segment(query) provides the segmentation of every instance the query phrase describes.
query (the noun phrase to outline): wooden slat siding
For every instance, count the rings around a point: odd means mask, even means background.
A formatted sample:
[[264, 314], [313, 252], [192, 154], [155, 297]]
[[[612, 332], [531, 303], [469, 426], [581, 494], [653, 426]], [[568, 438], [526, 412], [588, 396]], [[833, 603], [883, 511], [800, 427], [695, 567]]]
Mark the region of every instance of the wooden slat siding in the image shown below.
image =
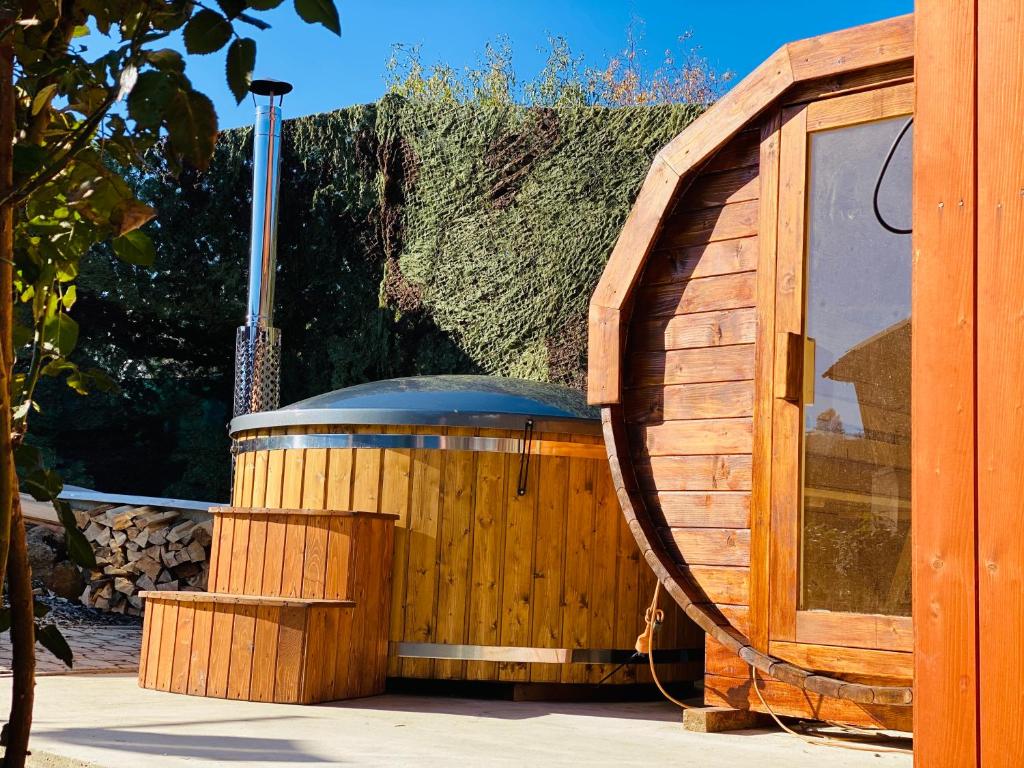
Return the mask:
[[[384, 692], [387, 674], [386, 663], [389, 650], [389, 639], [391, 580], [391, 572], [386, 568], [376, 567], [373, 572], [375, 579], [372, 593], [374, 597], [374, 610], [378, 612], [371, 626], [375, 628], [376, 654], [372, 657], [383, 659], [382, 663], [373, 665], [375, 673], [372, 679], [372, 692]], [[377, 525], [378, 533], [384, 538], [384, 545], [378, 556], [384, 563], [392, 562], [394, 554], [394, 524]]]
[[[266, 502], [268, 462], [269, 456], [267, 451], [253, 452], [254, 460], [253, 484], [250, 505], [255, 508], [265, 507]], [[269, 430], [259, 430], [250, 434], [256, 437], [269, 436]]]
[[188, 689], [189, 670], [190, 666], [194, 624], [195, 606], [190, 604], [179, 605], [175, 634], [172, 667], [169, 690], [178, 693], [186, 693]]
[[[591, 537], [595, 559], [591, 572], [589, 592], [589, 639], [590, 647], [601, 648], [613, 648], [617, 615], [617, 572], [621, 565], [618, 561], [618, 536], [622, 518], [610, 472], [606, 462], [599, 462], [595, 469], [595, 507]], [[587, 682], [598, 683], [607, 673], [604, 665], [587, 665]], [[616, 553], [616, 562], [612, 564], [603, 557], [597, 559], [600, 553], [612, 553]]]
[[280, 611], [280, 606], [261, 605], [256, 608], [252, 675], [251, 673], [250, 699], [254, 701], [273, 701], [275, 672], [277, 661], [277, 642]]
[[214, 611], [212, 607], [195, 603], [192, 642], [190, 652], [189, 669], [186, 692], [192, 695], [205, 696], [207, 689], [207, 683], [211, 651], [212, 628]]
[[325, 580], [324, 597], [328, 599], [352, 599], [353, 577], [352, 567], [353, 559], [352, 549], [354, 545], [353, 534], [356, 518], [335, 516], [330, 519]]
[[643, 283], [649, 286], [664, 283], [756, 270], [758, 249], [758, 238], [754, 236], [710, 243], [683, 248], [655, 250], [643, 276]]
[[758, 169], [756, 162], [751, 165], [718, 172], [703, 172], [688, 190], [677, 208], [677, 212], [684, 210], [692, 210], [715, 207], [757, 199], [759, 194]]
[[913, 21], [907, 16], [784, 46], [732, 89], [707, 112], [659, 152], [618, 239], [589, 307], [588, 397], [593, 404], [619, 404], [620, 394], [623, 308], [635, 299], [634, 288], [678, 188], [691, 180], [693, 173], [719, 150], [741, 129], [793, 84], [908, 59], [913, 55]]
[[781, 110], [776, 109], [769, 113], [761, 126], [760, 165], [760, 221], [767, 223], [760, 228], [756, 291], [757, 335], [755, 347], [755, 381], [754, 386], [751, 503], [751, 573], [749, 638], [752, 645], [763, 653], [768, 649], [769, 597], [768, 575], [770, 568], [772, 418], [774, 397], [775, 317], [777, 227], [780, 169]]
[[[758, 687], [774, 712], [780, 715], [844, 723], [862, 727], [881, 727], [896, 730], [909, 731], [911, 727], [911, 707], [892, 707], [860, 705], [830, 697], [823, 697], [807, 693], [795, 687], [758, 675]], [[747, 708], [761, 712], [765, 710], [751, 684], [750, 667], [733, 653], [709, 637], [706, 648], [705, 704], [711, 706], [727, 706], [733, 708]]]
[[978, 547], [978, 680], [980, 692], [980, 763], [988, 768], [1007, 768], [1020, 763], [1024, 754], [1024, 661], [1021, 650], [1024, 645], [1024, 534], [1021, 511], [1024, 491], [1020, 470], [1024, 457], [1020, 436], [1024, 430], [1021, 407], [1024, 372], [1024, 325], [1020, 311], [1024, 301], [1024, 253], [1024, 163], [1021, 128], [1024, 123], [1024, 13], [1019, 2], [996, 0], [978, 3], [977, 257]]
[[[448, 452], [445, 463], [444, 493], [442, 498], [440, 519], [438, 592], [436, 615], [436, 643], [466, 644], [467, 600], [467, 586], [471, 577], [473, 543], [472, 539], [477, 453], [465, 451]], [[464, 677], [465, 662], [437, 660], [435, 664], [434, 676], [443, 679]], [[478, 430], [453, 428], [448, 432], [452, 435], [475, 436]]]
[[[384, 449], [382, 461], [383, 479], [382, 483], [380, 509], [382, 513], [397, 514], [399, 518], [395, 525], [393, 546], [390, 621], [388, 675], [397, 676], [400, 672], [400, 663], [397, 653], [397, 643], [401, 641], [404, 627], [404, 608], [406, 588], [408, 553], [408, 532], [407, 528], [410, 501], [411, 455], [409, 449]], [[387, 432], [407, 434], [414, 431], [408, 427], [392, 426], [387, 428]]]
[[752, 445], [752, 423], [750, 418], [714, 419], [664, 422], [658, 425], [637, 425], [630, 430], [631, 437], [639, 452], [647, 456], [686, 455], [698, 455], [710, 453], [733, 454], [750, 454]]
[[[437, 546], [439, 507], [439, 498], [442, 491], [444, 451], [420, 449], [413, 451], [413, 459], [408, 531], [408, 576], [404, 614], [404, 640], [412, 642], [433, 642], [437, 585]], [[430, 659], [407, 659], [401, 661], [402, 675], [408, 677], [429, 677], [434, 669]]]
[[914, 84], [910, 82], [886, 88], [877, 88], [850, 95], [842, 99], [826, 99], [813, 102], [807, 106], [807, 130], [814, 131], [827, 129], [840, 125], [846, 125], [872, 121], [898, 114], [908, 114], [913, 111], [914, 95]]
[[265, 499], [265, 506], [269, 508], [280, 508], [282, 504], [285, 458], [285, 451], [281, 450], [268, 451], [267, 468], [267, 481]]
[[[504, 567], [502, 589], [499, 644], [505, 646], [530, 646], [530, 622], [532, 611], [531, 597], [535, 530], [538, 490], [539, 464], [547, 459], [543, 457], [531, 457], [525, 495], [517, 495], [519, 460], [518, 455], [509, 455], [507, 472], [505, 480], [506, 516], [504, 550], [501, 556]], [[500, 681], [525, 681], [529, 678], [527, 664], [515, 662], [500, 662], [498, 671]]]
[[781, 642], [771, 642], [769, 652], [781, 659], [792, 662], [808, 670], [844, 674], [855, 668], [859, 673], [875, 677], [902, 680], [910, 679], [913, 675], [913, 654], [909, 652], [899, 652], [879, 650], [855, 649], [836, 646]]
[[[326, 506], [330, 509], [339, 509], [343, 510], [352, 508], [352, 498], [351, 494], [352, 482], [352, 471], [354, 455], [354, 449], [330, 448], [328, 452], [328, 460], [326, 498]], [[342, 431], [339, 427], [332, 431]]]
[[[975, 332], [976, 188], [975, 126], [981, 94], [976, 92], [976, 2], [946, 3], [924, 0], [918, 4], [913, 196], [912, 395], [912, 488], [913, 610], [915, 617], [915, 765], [931, 768], [975, 768], [979, 764], [978, 743], [979, 722], [998, 713], [979, 714], [977, 707], [976, 565], [976, 527], [975, 358]], [[1000, 31], [992, 30], [989, 40], [999, 39]], [[1004, 423], [1011, 415], [1003, 408]]]
[[[573, 554], [566, 542], [566, 519], [568, 503], [568, 481], [570, 458], [545, 456], [538, 463], [539, 485], [532, 576], [531, 635], [530, 646], [544, 648], [562, 648], [562, 597], [565, 560]], [[533, 664], [530, 673], [530, 681], [535, 682], [553, 682], [558, 680], [561, 670], [557, 664]]]
[[[506, 477], [511, 459], [508, 454], [482, 453], [477, 459], [476, 490], [474, 502], [474, 534], [471, 569], [469, 603], [469, 620], [466, 643], [476, 645], [498, 645], [501, 604], [501, 577], [503, 566]], [[497, 674], [497, 664], [493, 662], [467, 662], [467, 679], [494, 680]], [[489, 436], [490, 432], [482, 429], [481, 436]]]
[[794, 86], [785, 93], [780, 101], [782, 106], [794, 106], [825, 98], [853, 93], [886, 85], [893, 85], [913, 80], [914, 66], [912, 58], [884, 64], [865, 70], [844, 73], [814, 80]]
[[[333, 677], [330, 688], [325, 694], [331, 699], [341, 698], [349, 691], [348, 682], [350, 668], [354, 662], [351, 651], [352, 633], [356, 613], [352, 610], [338, 611], [338, 624], [337, 639], [334, 650], [334, 664]], [[329, 655], [326, 663], [331, 663]]]
[[281, 607], [280, 612], [278, 633], [278, 651], [274, 691], [274, 700], [280, 703], [299, 702], [300, 696], [302, 661], [308, 611], [297, 607]]
[[630, 350], [635, 351], [647, 350], [662, 351], [753, 343], [755, 339], [756, 311], [753, 307], [667, 317], [634, 324], [630, 336]]
[[751, 490], [751, 457], [747, 455], [692, 455], [688, 456], [656, 456], [636, 465], [637, 480], [642, 490], [680, 491], [709, 490]]
[[627, 391], [625, 407], [627, 420], [636, 423], [644, 423], [680, 420], [730, 418], [752, 416], [754, 387], [753, 381], [739, 382], [725, 382], [695, 383], [646, 388]]
[[215, 591], [224, 591], [229, 583], [230, 573], [233, 526], [233, 520], [228, 517], [216, 516], [214, 520], [214, 525], [211, 548], [211, 566], [208, 578], [208, 588]]
[[[614, 584], [615, 606], [612, 642], [613, 648], [629, 648], [636, 638], [634, 632], [638, 617], [642, 615], [645, 607], [642, 601], [648, 597], [640, 594], [640, 570], [646, 568], [632, 533], [624, 517], [620, 513], [615, 523], [618, 568]], [[635, 665], [627, 665], [620, 672], [616, 673], [616, 679], [622, 683], [636, 682], [637, 670]]]
[[228, 699], [247, 700], [250, 694], [255, 634], [255, 622], [257, 606], [249, 604], [232, 605], [233, 621], [230, 648], [230, 660], [228, 676], [227, 695]]
[[243, 455], [241, 478], [242, 485], [241, 502], [240, 506], [250, 506], [252, 502], [255, 468], [255, 453], [247, 453]]
[[666, 222], [664, 232], [659, 242], [659, 248], [676, 248], [689, 247], [711, 242], [754, 236], [757, 232], [757, 217], [759, 205], [755, 199], [715, 207], [696, 210], [686, 210], [676, 213]]
[[731, 169], [750, 167], [758, 162], [758, 135], [756, 130], [742, 129], [699, 170], [702, 175], [715, 173]]
[[650, 352], [629, 356], [631, 367], [628, 384], [631, 389], [654, 386], [752, 380], [754, 372], [754, 344], [743, 344], [731, 346], [677, 350], [664, 353]]
[[[304, 646], [301, 657], [300, 681], [298, 700], [302, 703], [311, 703], [321, 700], [324, 684], [325, 652], [327, 647], [326, 630], [326, 616], [328, 609], [323, 606], [312, 606], [306, 612], [306, 620]], [[367, 667], [371, 666], [367, 658]]]
[[[325, 596], [326, 586], [327, 552], [330, 529], [330, 519], [326, 516], [321, 517], [313, 516], [305, 520], [306, 534], [305, 547], [303, 556], [301, 596], [311, 598], [321, 598]], [[309, 510], [325, 510], [326, 502], [327, 449], [307, 449], [304, 468], [301, 508]], [[313, 429], [314, 433], [323, 434], [327, 429], [321, 426]]]
[[230, 515], [233, 519], [230, 572], [225, 591], [239, 594], [244, 593], [247, 573], [247, 562], [250, 545], [249, 535], [250, 529], [250, 518], [246, 515]]
[[742, 491], [665, 491], [648, 495], [652, 508], [659, 511], [668, 526], [673, 527], [705, 528], [729, 528], [744, 529], [750, 526], [750, 494]]
[[755, 280], [753, 272], [741, 272], [692, 279], [649, 286], [642, 284], [638, 291], [637, 305], [644, 307], [644, 317], [649, 318], [666, 317], [675, 315], [753, 307], [755, 299]]
[[[775, 332], [803, 333], [802, 305], [804, 269], [806, 159], [805, 109], [783, 110], [781, 121], [780, 169], [776, 267]], [[792, 513], [800, 504], [798, 461], [775, 463], [772, 469], [769, 560], [770, 599], [768, 624], [774, 639], [789, 640], [795, 639], [795, 617], [797, 605], [795, 559], [791, 554], [797, 551], [797, 516]], [[798, 456], [801, 427], [801, 409], [799, 405], [773, 396], [772, 429], [773, 455]]]
[[691, 565], [712, 565], [749, 566], [749, 529], [726, 529], [704, 528], [697, 529], [673, 528], [665, 530], [666, 545], [675, 550], [681, 561]]
[[795, 629], [795, 640], [799, 642], [811, 642], [827, 645], [842, 645], [847, 647], [909, 652], [913, 650], [913, 631], [911, 618], [881, 615], [856, 615], [856, 621], [851, 621], [852, 615], [825, 611], [801, 611], [796, 614]]
[[[359, 448], [354, 450], [354, 456], [352, 478], [352, 507], [364, 511], [377, 511], [379, 507], [380, 494], [382, 449]], [[353, 427], [352, 431], [357, 433], [364, 432], [380, 432], [378, 427]]]
[[[596, 499], [595, 476], [598, 469], [605, 470], [604, 463], [574, 457], [569, 464], [567, 486], [568, 490], [565, 541], [565, 565], [563, 594], [562, 637], [563, 647], [571, 649], [587, 648], [590, 641], [590, 587], [595, 555], [593, 540]], [[566, 664], [561, 671], [561, 683], [582, 683], [587, 681], [587, 671], [584, 665]], [[578, 437], [578, 441], [583, 442], [590, 438]]]
[[166, 691], [170, 690], [176, 634], [178, 607], [175, 603], [167, 602], [162, 605], [163, 620], [161, 626], [158, 662], [156, 670], [155, 681], [153, 687], [158, 690]]
[[[378, 577], [382, 572], [381, 566], [383, 541], [383, 527], [366, 518], [360, 518], [355, 521], [353, 540], [355, 549], [353, 562], [354, 584], [354, 598], [357, 603], [351, 631], [351, 646], [357, 661], [370, 660], [377, 646], [378, 633], [387, 629], [382, 625], [380, 607], [387, 596], [380, 593]], [[357, 663], [349, 666], [349, 680], [352, 691], [365, 695], [371, 693], [374, 676], [373, 665], [366, 663]]]
[[157, 688], [157, 672], [160, 668], [160, 645], [164, 630], [164, 604], [158, 600], [145, 600], [145, 618], [143, 630], [142, 654], [139, 659], [138, 674], [138, 683], [144, 688]]
[[[211, 635], [211, 651], [207, 682], [207, 696], [221, 698], [225, 698], [227, 694], [230, 660], [230, 650], [233, 633], [234, 612], [226, 607], [219, 610], [215, 610], [213, 615]], [[216, 648], [220, 652], [212, 652]]]
[[749, 593], [750, 571], [748, 567], [714, 566], [706, 566], [694, 565], [683, 569], [702, 590], [710, 602], [722, 606], [747, 606], [749, 602]]

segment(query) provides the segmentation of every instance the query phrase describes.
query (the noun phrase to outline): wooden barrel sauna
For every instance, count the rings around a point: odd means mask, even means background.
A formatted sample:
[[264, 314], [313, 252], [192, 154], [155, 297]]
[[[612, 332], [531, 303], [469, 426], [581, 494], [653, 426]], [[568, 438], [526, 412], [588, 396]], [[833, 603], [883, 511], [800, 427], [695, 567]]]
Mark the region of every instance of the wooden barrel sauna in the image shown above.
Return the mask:
[[[650, 672], [632, 651], [656, 582], [620, 512], [595, 411], [587, 406], [582, 395], [554, 385], [478, 376], [432, 376], [376, 382], [332, 392], [275, 411], [237, 417], [230, 426], [236, 453], [233, 507], [355, 510], [397, 515], [392, 565], [392, 581], [388, 677], [521, 683], [602, 683], [608, 686], [650, 682]], [[657, 637], [659, 677], [671, 683], [699, 679], [702, 667], [701, 632], [666, 599], [667, 617]]]
[[912, 629], [910, 590], [910, 235], [910, 118], [913, 108], [913, 21], [909, 16], [786, 45], [658, 153], [590, 304], [589, 402], [602, 408], [608, 454], [624, 511], [644, 555], [674, 598], [706, 633], [706, 703], [766, 711], [750, 680], [754, 668], [764, 700], [776, 713], [909, 730], [911, 721]]

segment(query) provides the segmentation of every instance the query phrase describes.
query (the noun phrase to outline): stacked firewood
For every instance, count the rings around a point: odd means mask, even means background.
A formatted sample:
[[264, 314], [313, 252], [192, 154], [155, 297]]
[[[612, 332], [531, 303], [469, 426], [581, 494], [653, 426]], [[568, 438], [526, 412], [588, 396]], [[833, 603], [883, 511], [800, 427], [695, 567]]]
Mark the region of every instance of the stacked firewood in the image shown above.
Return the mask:
[[202, 591], [206, 589], [213, 521], [198, 522], [187, 518], [177, 511], [143, 506], [102, 506], [88, 510], [75, 512], [78, 524], [94, 550], [97, 566], [86, 574], [88, 584], [81, 598], [83, 604], [118, 613], [141, 615], [143, 602], [138, 593], [145, 590]]

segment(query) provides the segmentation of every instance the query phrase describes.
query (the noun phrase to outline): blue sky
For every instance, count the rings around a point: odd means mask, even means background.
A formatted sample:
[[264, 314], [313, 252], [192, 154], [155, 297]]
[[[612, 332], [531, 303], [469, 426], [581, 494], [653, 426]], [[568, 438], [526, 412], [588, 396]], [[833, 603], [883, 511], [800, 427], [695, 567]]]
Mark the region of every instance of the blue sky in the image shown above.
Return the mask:
[[[643, 47], [654, 66], [678, 35], [690, 29], [712, 66], [744, 76], [784, 42], [913, 11], [913, 0], [862, 0], [858, 2], [721, 0], [714, 2], [687, 0], [625, 0], [618, 2], [539, 0], [504, 1], [436, 0], [432, 2], [354, 2], [338, 0], [343, 34], [339, 39], [322, 28], [301, 23], [287, 0], [280, 8], [263, 16], [273, 27], [265, 32], [251, 31], [258, 44], [257, 75], [289, 80], [296, 89], [285, 101], [285, 116], [297, 116], [375, 100], [383, 93], [385, 65], [393, 43], [421, 44], [425, 64], [440, 60], [458, 68], [476, 63], [486, 42], [504, 34], [512, 41], [516, 71], [522, 79], [534, 75], [544, 63], [541, 49], [548, 35], [563, 35], [588, 65], [599, 66], [622, 48], [632, 16], [645, 20]], [[252, 122], [252, 102], [236, 106], [225, 84], [223, 53], [189, 59], [187, 72], [197, 86], [213, 98], [223, 127], [234, 127]]]

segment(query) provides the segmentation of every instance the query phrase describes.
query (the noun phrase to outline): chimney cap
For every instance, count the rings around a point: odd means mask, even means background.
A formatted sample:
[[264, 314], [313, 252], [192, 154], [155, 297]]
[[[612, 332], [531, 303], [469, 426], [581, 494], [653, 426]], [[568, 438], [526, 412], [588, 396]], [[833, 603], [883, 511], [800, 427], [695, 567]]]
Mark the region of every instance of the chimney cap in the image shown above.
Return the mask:
[[288, 82], [272, 79], [256, 79], [251, 82], [249, 88], [250, 92], [257, 95], [266, 96], [282, 96], [292, 91], [294, 87]]

